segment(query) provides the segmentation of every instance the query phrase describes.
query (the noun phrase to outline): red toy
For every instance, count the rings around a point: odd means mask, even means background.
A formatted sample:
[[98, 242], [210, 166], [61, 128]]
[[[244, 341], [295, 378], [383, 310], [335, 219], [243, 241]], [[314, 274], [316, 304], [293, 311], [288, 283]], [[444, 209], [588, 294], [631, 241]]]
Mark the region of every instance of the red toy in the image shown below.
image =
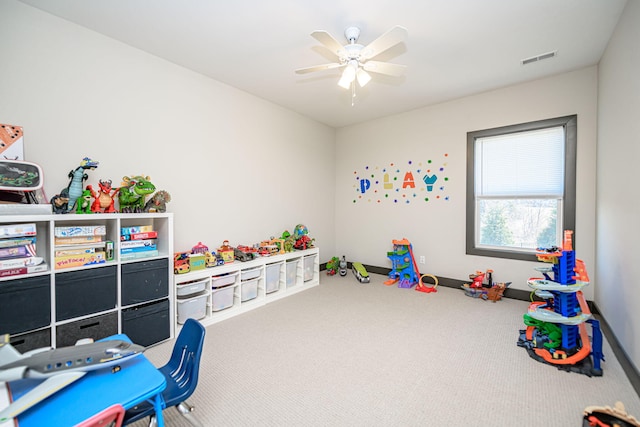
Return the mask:
[[104, 180], [99, 180], [99, 185], [100, 191], [95, 191], [91, 185], [87, 185], [86, 189], [90, 191], [92, 196], [95, 200], [91, 206], [91, 211], [95, 213], [115, 213], [114, 200], [113, 196], [118, 192], [118, 188], [114, 189], [112, 187], [112, 181], [110, 180], [102, 181]]

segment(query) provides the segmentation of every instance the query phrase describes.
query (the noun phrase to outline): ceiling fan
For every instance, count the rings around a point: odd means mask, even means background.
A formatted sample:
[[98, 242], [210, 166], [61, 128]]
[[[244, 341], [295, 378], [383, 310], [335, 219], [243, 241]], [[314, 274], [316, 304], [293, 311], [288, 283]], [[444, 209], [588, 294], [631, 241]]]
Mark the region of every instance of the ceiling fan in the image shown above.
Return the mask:
[[355, 90], [355, 80], [363, 88], [372, 78], [369, 72], [398, 77], [404, 74], [406, 66], [392, 63], [370, 60], [388, 49], [406, 40], [408, 31], [402, 26], [395, 26], [366, 46], [357, 43], [360, 33], [360, 29], [356, 27], [348, 27], [344, 34], [349, 43], [343, 46], [331, 35], [327, 31], [319, 30], [312, 32], [311, 36], [337, 56], [338, 62], [297, 69], [294, 71], [298, 74], [303, 74], [331, 69], [345, 68], [337, 85], [347, 89]]

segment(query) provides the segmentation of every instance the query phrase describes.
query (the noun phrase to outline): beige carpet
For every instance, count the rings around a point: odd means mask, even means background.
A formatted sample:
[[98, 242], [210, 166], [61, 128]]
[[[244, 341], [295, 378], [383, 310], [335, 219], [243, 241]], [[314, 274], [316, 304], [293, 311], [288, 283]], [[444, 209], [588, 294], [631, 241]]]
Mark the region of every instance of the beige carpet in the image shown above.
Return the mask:
[[[346, 277], [327, 276], [321, 271], [321, 285], [247, 313], [208, 327], [198, 389], [189, 401], [196, 406], [195, 416], [206, 426], [555, 426], [559, 427], [582, 426], [582, 410], [589, 405], [613, 405], [618, 399], [624, 403], [628, 412], [640, 419], [640, 401], [605, 338], [603, 376], [590, 378], [580, 374], [564, 372], [531, 359], [525, 350], [516, 345], [528, 303], [509, 299], [493, 303], [465, 296], [461, 290], [439, 287], [437, 293], [428, 294], [381, 284], [387, 277], [373, 274], [370, 284], [360, 284], [350, 272]], [[146, 355], [159, 367], [168, 359], [173, 341], [147, 349]], [[167, 426], [189, 426], [171, 409], [164, 412]]]

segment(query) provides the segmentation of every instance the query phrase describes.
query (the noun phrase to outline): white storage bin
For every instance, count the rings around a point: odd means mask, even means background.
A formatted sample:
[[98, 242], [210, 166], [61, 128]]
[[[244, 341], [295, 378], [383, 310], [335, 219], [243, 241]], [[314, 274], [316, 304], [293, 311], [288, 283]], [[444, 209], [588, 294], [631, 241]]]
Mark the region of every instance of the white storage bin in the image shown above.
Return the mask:
[[304, 257], [304, 272], [303, 276], [305, 282], [312, 280], [314, 275], [314, 267], [316, 255], [310, 255]]
[[206, 315], [207, 294], [184, 299], [177, 298], [177, 307], [178, 323], [184, 324], [189, 317], [197, 320], [205, 317]]
[[243, 281], [240, 286], [241, 286], [241, 301], [243, 302], [251, 300], [257, 297], [258, 285], [258, 279], [253, 279], [251, 280]]
[[288, 288], [296, 285], [297, 279], [296, 281], [298, 263], [298, 259], [293, 259], [295, 260], [290, 260], [286, 262], [286, 285]]
[[238, 274], [236, 271], [235, 273], [231, 273], [212, 277], [212, 288], [218, 288], [229, 285], [235, 283]]
[[201, 280], [197, 280], [186, 282], [176, 284], [176, 294], [178, 297], [185, 296], [193, 295], [206, 290], [207, 284], [207, 279], [203, 279]]
[[234, 296], [234, 292], [235, 286], [228, 286], [228, 287], [216, 289], [213, 290], [211, 295], [212, 301], [212, 312], [220, 311], [233, 306]]
[[255, 268], [243, 270], [241, 272], [241, 280], [244, 281], [254, 279], [260, 276], [261, 272], [261, 267], [257, 267]]
[[280, 275], [281, 263], [276, 263], [272, 264], [267, 264], [266, 267], [266, 280], [265, 278], [266, 284], [266, 293], [271, 293], [279, 290], [280, 284]]

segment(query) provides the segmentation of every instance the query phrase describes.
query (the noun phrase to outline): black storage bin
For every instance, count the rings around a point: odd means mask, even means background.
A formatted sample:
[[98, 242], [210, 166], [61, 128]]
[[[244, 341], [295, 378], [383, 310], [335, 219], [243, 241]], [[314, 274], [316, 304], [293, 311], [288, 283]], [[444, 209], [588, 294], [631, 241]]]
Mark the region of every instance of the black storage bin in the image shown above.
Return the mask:
[[118, 317], [116, 312], [113, 312], [57, 326], [56, 329], [56, 347], [74, 346], [79, 339], [90, 338], [97, 340], [113, 335], [118, 333]]
[[134, 343], [145, 346], [154, 344], [169, 338], [170, 334], [169, 300], [165, 300], [160, 301], [128, 309], [122, 310], [122, 332], [128, 336]]
[[10, 343], [15, 349], [22, 353], [39, 348], [51, 347], [51, 333], [50, 329], [43, 329], [16, 336], [11, 336]]
[[0, 333], [15, 334], [25, 332], [47, 326], [51, 323], [51, 302], [50, 275], [44, 275], [0, 282]]
[[117, 299], [117, 274], [116, 265], [97, 268], [55, 274], [56, 302], [56, 317], [57, 321], [65, 320], [115, 308]]
[[169, 279], [168, 258], [124, 264], [122, 266], [121, 291], [121, 301], [123, 306], [137, 304], [163, 298], [168, 296], [168, 285]]

